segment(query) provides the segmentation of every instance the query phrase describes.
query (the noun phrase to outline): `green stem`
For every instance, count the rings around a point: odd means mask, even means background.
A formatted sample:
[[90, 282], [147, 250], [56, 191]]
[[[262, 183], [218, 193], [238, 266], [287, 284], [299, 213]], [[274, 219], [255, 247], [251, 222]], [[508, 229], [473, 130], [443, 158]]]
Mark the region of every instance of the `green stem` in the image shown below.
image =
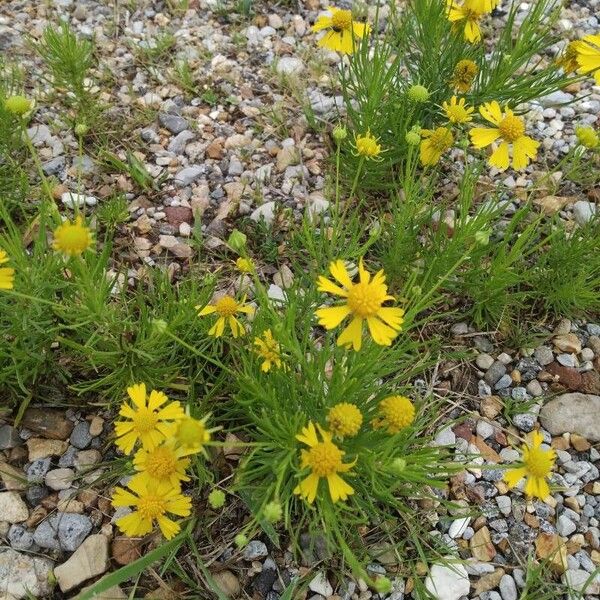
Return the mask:
[[62, 306], [54, 302], [41, 298], [33, 296], [12, 290], [3, 290], [3, 294], [11, 295], [19, 298], [41, 303], [55, 308], [61, 310]]
[[172, 339], [191, 352], [217, 367], [224, 370], [226, 372], [231, 375], [237, 375], [234, 371], [219, 361], [201, 352], [196, 348], [192, 346], [171, 332], [167, 330], [164, 334]]

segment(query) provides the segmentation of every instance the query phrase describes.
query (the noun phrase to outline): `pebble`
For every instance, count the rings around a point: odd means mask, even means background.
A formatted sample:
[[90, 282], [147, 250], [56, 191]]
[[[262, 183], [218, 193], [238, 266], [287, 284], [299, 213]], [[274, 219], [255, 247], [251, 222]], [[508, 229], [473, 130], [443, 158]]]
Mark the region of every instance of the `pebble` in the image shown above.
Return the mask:
[[514, 415], [513, 420], [514, 425], [520, 430], [527, 433], [531, 432], [535, 426], [536, 418], [535, 416], [529, 413], [522, 413]]
[[486, 371], [491, 367], [495, 360], [488, 354], [483, 353], [476, 356], [476, 363], [479, 368]]
[[60, 456], [68, 449], [68, 442], [61, 440], [38, 438], [31, 437], [26, 443], [28, 450], [28, 458], [30, 462], [43, 458], [55, 456]]
[[600, 442], [600, 396], [578, 393], [565, 393], [546, 403], [542, 408], [539, 416], [542, 426], [552, 435], [561, 435], [565, 433], [577, 433], [591, 442]]
[[53, 514], [47, 519], [41, 522], [37, 527], [34, 533], [34, 541], [40, 547], [54, 550], [75, 551], [89, 534], [92, 528], [92, 523], [88, 516], [71, 513], [58, 512]]
[[28, 482], [33, 483], [42, 483], [47, 473], [50, 468], [51, 462], [51, 457], [34, 460], [26, 469], [27, 478]]
[[72, 485], [74, 476], [74, 471], [70, 468], [60, 468], [48, 471], [45, 477], [45, 484], [51, 489], [56, 491], [69, 489]]
[[254, 210], [250, 215], [250, 219], [256, 222], [260, 221], [261, 219], [264, 220], [267, 225], [271, 225], [273, 222], [275, 214], [275, 201], [270, 201], [263, 204]]
[[0, 520], [9, 523], [19, 523], [27, 520], [29, 516], [29, 512], [27, 507], [17, 492], [13, 491], [9, 491], [7, 492], [0, 492]]
[[75, 207], [81, 208], [85, 205], [90, 206], [95, 206], [98, 201], [96, 197], [92, 196], [88, 196], [83, 194], [79, 194], [70, 192], [66, 192], [61, 195], [61, 202], [67, 207], [72, 209]]
[[502, 600], [517, 600], [518, 596], [516, 584], [514, 579], [510, 575], [506, 574], [500, 579], [499, 589]]
[[527, 393], [534, 397], [539, 397], [543, 395], [543, 389], [541, 385], [537, 379], [533, 379], [527, 384], [526, 389]]
[[496, 383], [494, 387], [494, 389], [498, 390], [508, 388], [512, 383], [512, 379], [510, 375], [506, 374], [501, 376]]
[[175, 115], [167, 113], [158, 113], [158, 119], [161, 126], [167, 129], [174, 134], [178, 134], [187, 129], [188, 128], [188, 124], [187, 120], [180, 116]]
[[6, 424], [2, 424], [0, 427], [0, 450], [12, 449], [22, 444], [22, 441], [16, 429], [10, 425]]
[[462, 537], [469, 524], [471, 520], [471, 517], [465, 517], [453, 521], [448, 531], [449, 536], [454, 539]]
[[325, 597], [330, 597], [333, 593], [333, 588], [327, 578], [325, 573], [321, 571], [309, 582], [308, 586], [310, 590]]
[[33, 534], [21, 525], [13, 524], [10, 528], [7, 537], [12, 548], [16, 550], [29, 550], [33, 545]]
[[501, 495], [503, 496], [495, 496], [495, 500], [501, 513], [505, 516], [511, 515], [512, 502], [510, 496]]
[[288, 75], [298, 75], [303, 72], [305, 67], [303, 62], [300, 58], [294, 57], [290, 57], [287, 56], [280, 58], [276, 65], [276, 70], [279, 74]]
[[477, 434], [484, 440], [490, 437], [494, 434], [495, 429], [493, 425], [491, 425], [488, 421], [482, 420], [477, 420], [476, 430]]
[[204, 167], [200, 165], [192, 165], [182, 169], [175, 175], [174, 180], [176, 184], [180, 187], [186, 187], [190, 185], [204, 173]]
[[76, 587], [86, 580], [104, 573], [108, 568], [109, 564], [108, 555], [108, 540], [106, 536], [100, 534], [96, 534], [88, 537], [75, 551], [66, 562], [58, 566], [54, 570], [54, 574], [62, 592], [66, 592]]
[[484, 378], [485, 382], [490, 385], [494, 385], [505, 375], [506, 371], [506, 366], [502, 362], [495, 360], [485, 373]]
[[51, 581], [53, 562], [47, 558], [18, 552], [13, 549], [5, 547], [0, 549], [0, 589], [6, 600], [35, 597], [48, 597], [51, 593]]
[[262, 541], [257, 540], [253, 540], [248, 543], [244, 549], [243, 556], [245, 560], [250, 561], [265, 557], [268, 555], [268, 550], [266, 546]]
[[[437, 600], [458, 600], [469, 593], [470, 585], [466, 568], [461, 564], [453, 561], [451, 565], [437, 564], [433, 565], [425, 582], [425, 587], [432, 595]], [[453, 557], [448, 557], [450, 561]]]
[[455, 444], [456, 440], [456, 436], [451, 427], [449, 426], [440, 430], [436, 435], [434, 439], [434, 445], [439, 446], [451, 446]]
[[554, 361], [554, 357], [553, 353], [551, 349], [545, 346], [541, 346], [534, 351], [534, 357], [542, 366], [546, 366]]
[[559, 534], [563, 537], [567, 537], [576, 531], [577, 525], [570, 520], [565, 514], [559, 516], [556, 525], [556, 529]]
[[76, 424], [70, 437], [70, 443], [76, 448], [80, 449], [84, 449], [88, 447], [92, 441], [92, 437], [90, 433], [90, 424], [86, 421], [82, 421]]
[[69, 436], [73, 428], [73, 423], [64, 417], [63, 413], [59, 411], [48, 409], [29, 408], [25, 413], [22, 422], [22, 426], [28, 429], [40, 434], [49, 439], [66, 440]]
[[574, 218], [577, 223], [582, 226], [586, 224], [591, 221], [595, 214], [597, 210], [596, 205], [588, 201], [580, 200], [574, 203], [573, 212]]

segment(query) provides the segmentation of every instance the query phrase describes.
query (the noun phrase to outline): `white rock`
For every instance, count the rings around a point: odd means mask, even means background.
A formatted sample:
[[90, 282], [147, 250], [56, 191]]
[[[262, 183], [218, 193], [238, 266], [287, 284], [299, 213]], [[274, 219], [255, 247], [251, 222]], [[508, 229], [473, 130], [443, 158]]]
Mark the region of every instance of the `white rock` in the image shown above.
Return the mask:
[[51, 592], [50, 579], [53, 563], [49, 559], [20, 553], [8, 548], [0, 548], [0, 598], [10, 600], [28, 597], [47, 597]]
[[257, 208], [251, 213], [250, 217], [253, 221], [257, 222], [261, 220], [262, 217], [268, 225], [272, 224], [274, 219], [275, 209], [275, 201], [270, 201], [263, 204]]
[[74, 472], [72, 468], [58, 468], [47, 472], [45, 479], [45, 485], [54, 490], [65, 490], [70, 488], [73, 482]]
[[81, 207], [85, 204], [89, 206], [93, 206], [97, 204], [97, 199], [93, 196], [86, 196], [86, 195], [69, 192], [64, 192], [61, 196], [61, 201], [67, 208]]
[[76, 587], [86, 580], [101, 574], [107, 570], [109, 565], [108, 556], [108, 539], [103, 535], [99, 534], [95, 534], [88, 537], [66, 562], [55, 568], [54, 573], [62, 592], [66, 592]]
[[310, 590], [325, 597], [330, 597], [333, 593], [333, 588], [327, 579], [324, 572], [319, 572], [311, 581], [308, 586]]
[[304, 63], [300, 58], [294, 57], [285, 56], [278, 61], [276, 65], [276, 71], [281, 74], [286, 75], [297, 75], [301, 73], [304, 69]]
[[436, 446], [450, 446], [455, 444], [456, 440], [456, 435], [452, 430], [450, 426], [449, 426], [440, 430], [436, 435], [433, 444]]
[[27, 520], [29, 516], [29, 512], [26, 505], [23, 501], [18, 493], [14, 491], [0, 493], [0, 520], [10, 523], [19, 523]]
[[485, 353], [481, 353], [476, 358], [476, 363], [479, 368], [486, 371], [490, 368], [494, 361], [493, 357]]
[[458, 519], [454, 520], [450, 526], [448, 533], [449, 536], [454, 539], [462, 537], [470, 522], [471, 517], [465, 517]]
[[588, 201], [580, 200], [574, 203], [573, 210], [573, 214], [576, 222], [580, 225], [584, 225], [591, 220], [596, 213], [597, 212], [596, 205]]
[[[463, 596], [468, 595], [470, 587], [469, 579], [465, 568], [462, 564], [454, 563], [446, 565], [437, 564], [432, 566], [430, 573], [425, 582], [426, 589], [438, 600], [458, 600]], [[451, 557], [447, 557], [451, 560], [456, 560]]]

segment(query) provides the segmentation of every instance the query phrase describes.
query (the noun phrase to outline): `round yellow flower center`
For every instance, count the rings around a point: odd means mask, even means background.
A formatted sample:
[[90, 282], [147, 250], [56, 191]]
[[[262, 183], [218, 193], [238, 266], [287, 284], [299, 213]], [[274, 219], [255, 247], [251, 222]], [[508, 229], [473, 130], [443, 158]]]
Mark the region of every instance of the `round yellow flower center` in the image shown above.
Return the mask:
[[56, 238], [56, 244], [59, 249], [69, 254], [80, 254], [88, 248], [90, 244], [89, 232], [88, 228], [78, 223], [68, 223], [58, 228], [55, 234]]
[[138, 433], [145, 433], [154, 429], [158, 421], [156, 413], [145, 407], [139, 409], [133, 418], [135, 428]]
[[310, 467], [313, 473], [320, 477], [326, 477], [335, 473], [342, 468], [342, 459], [343, 455], [341, 450], [334, 444], [330, 442], [320, 442], [308, 450], [306, 461]]
[[162, 497], [154, 495], [148, 495], [139, 499], [137, 505], [137, 510], [142, 517], [148, 519], [155, 519], [166, 512], [166, 503]]
[[376, 315], [385, 299], [385, 293], [381, 288], [375, 287], [368, 283], [359, 282], [353, 285], [348, 292], [347, 303], [353, 315], [362, 318], [370, 317]]
[[328, 414], [327, 419], [330, 428], [333, 433], [342, 437], [351, 437], [357, 434], [362, 424], [363, 417], [359, 409], [354, 404], [348, 403], [340, 403], [331, 408]]
[[524, 453], [523, 457], [528, 473], [535, 477], [544, 478], [550, 474], [554, 463], [554, 456], [552, 452], [538, 447], [539, 448], [528, 448]]
[[469, 114], [463, 105], [456, 104], [454, 105], [447, 105], [446, 111], [448, 118], [451, 122], [459, 123], [463, 123], [469, 119]]
[[445, 151], [452, 146], [454, 139], [452, 134], [450, 130], [444, 127], [439, 127], [434, 131], [429, 138], [429, 140], [433, 149], [438, 152], [441, 153]]
[[190, 418], [187, 418], [180, 423], [177, 433], [177, 437], [182, 446], [191, 447], [205, 442], [207, 437], [207, 433], [204, 425], [202, 421]]
[[332, 28], [336, 31], [340, 32], [341, 31], [350, 29], [352, 24], [352, 14], [350, 10], [339, 10], [334, 12], [332, 16]]
[[379, 155], [381, 151], [381, 147], [373, 136], [366, 134], [368, 135], [362, 136], [357, 136], [356, 141], [356, 149], [358, 154], [362, 156], [369, 157], [375, 157]]
[[177, 470], [177, 458], [171, 449], [164, 447], [159, 447], [150, 453], [147, 458], [145, 466], [150, 475], [159, 479], [164, 479], [169, 477]]
[[237, 312], [238, 308], [238, 303], [233, 297], [229, 296], [224, 296], [215, 303], [215, 307], [218, 314], [223, 317], [227, 317], [232, 316]]
[[503, 118], [498, 127], [504, 140], [508, 142], [514, 142], [524, 134], [525, 128], [523, 121], [518, 117], [509, 114]]
[[392, 396], [381, 401], [379, 407], [383, 418], [388, 427], [389, 431], [394, 433], [405, 427], [411, 425], [414, 420], [415, 414], [415, 407], [409, 398], [402, 396]]

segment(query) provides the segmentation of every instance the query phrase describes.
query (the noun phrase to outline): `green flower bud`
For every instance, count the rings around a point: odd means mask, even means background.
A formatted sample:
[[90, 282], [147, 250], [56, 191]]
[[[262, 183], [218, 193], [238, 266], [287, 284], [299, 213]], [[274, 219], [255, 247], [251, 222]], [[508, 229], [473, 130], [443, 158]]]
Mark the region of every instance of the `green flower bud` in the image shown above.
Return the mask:
[[421, 140], [421, 135], [420, 137], [419, 133], [412, 131], [407, 132], [405, 136], [405, 139], [408, 144], [412, 146], [416, 146], [420, 144]]
[[421, 103], [426, 102], [429, 98], [429, 91], [424, 86], [420, 85], [414, 85], [409, 88], [407, 93], [410, 100], [414, 102]]
[[390, 579], [384, 576], [385, 577], [380, 577], [376, 579], [373, 586], [376, 592], [380, 594], [386, 594], [392, 591], [392, 583]]
[[280, 521], [283, 515], [283, 510], [280, 502], [272, 501], [264, 506], [263, 513], [264, 517], [268, 522], [273, 523]]
[[214, 509], [218, 509], [223, 507], [225, 503], [226, 497], [225, 493], [219, 489], [213, 489], [210, 493], [208, 497], [208, 501], [210, 506]]
[[75, 125], [74, 131], [77, 136], [85, 136], [89, 129], [87, 125], [84, 123], [79, 123]]
[[347, 138], [348, 134], [347, 129], [341, 125], [337, 125], [333, 130], [332, 134], [334, 139], [338, 144], [340, 143]]
[[161, 319], [152, 319], [151, 323], [154, 333], [161, 335], [165, 333], [167, 331], [168, 327], [168, 326], [167, 322]]
[[234, 541], [235, 545], [240, 549], [244, 547], [248, 544], [248, 538], [245, 534], [241, 533], [240, 533], [235, 536]]
[[231, 249], [239, 253], [243, 251], [245, 247], [247, 240], [247, 236], [243, 233], [237, 229], [234, 229], [230, 235], [227, 242]]
[[395, 458], [392, 462], [390, 467], [393, 472], [397, 474], [398, 474], [402, 473], [405, 469], [407, 464], [405, 459], [401, 458]]
[[475, 233], [475, 238], [476, 242], [480, 245], [485, 246], [489, 244], [490, 236], [490, 231], [488, 230], [481, 230]]
[[592, 127], [588, 126], [577, 126], [575, 129], [575, 133], [579, 144], [586, 148], [591, 149], [595, 148], [599, 145], [600, 141], [598, 134]]
[[29, 112], [33, 107], [33, 101], [29, 99], [24, 96], [19, 95], [15, 95], [7, 98], [4, 103], [4, 106], [6, 110], [16, 116], [22, 116]]

